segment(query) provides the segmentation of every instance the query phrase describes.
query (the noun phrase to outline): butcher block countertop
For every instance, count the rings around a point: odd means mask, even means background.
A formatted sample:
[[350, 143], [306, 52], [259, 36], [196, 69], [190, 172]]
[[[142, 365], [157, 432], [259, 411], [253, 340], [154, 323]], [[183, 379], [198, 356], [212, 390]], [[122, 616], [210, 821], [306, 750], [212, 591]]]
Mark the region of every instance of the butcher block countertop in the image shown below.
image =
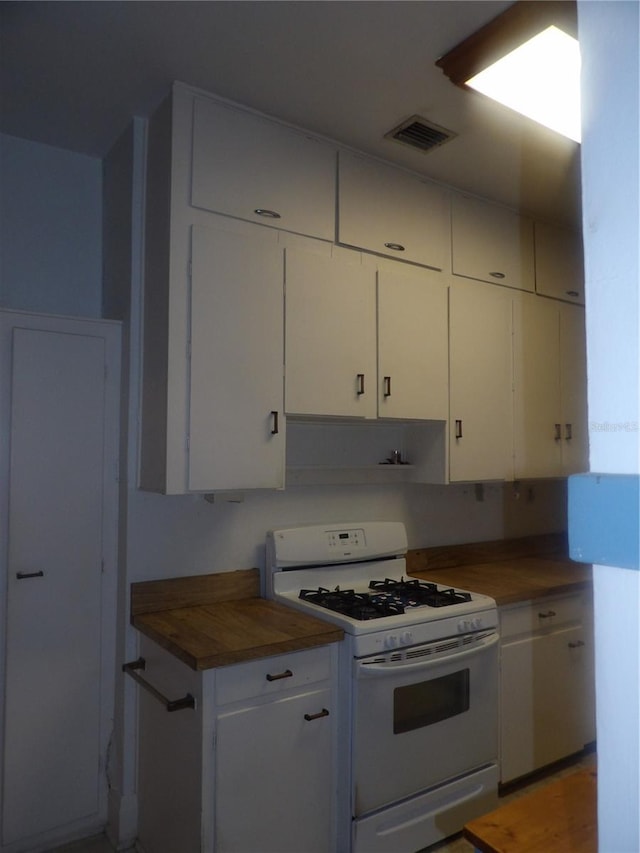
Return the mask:
[[564, 536], [554, 534], [545, 536], [415, 550], [407, 555], [407, 569], [411, 575], [443, 585], [456, 587], [487, 595], [496, 600], [498, 607], [547, 596], [575, 592], [588, 588], [591, 583], [591, 566], [573, 562], [567, 558]]
[[285, 606], [259, 597], [259, 573], [257, 569], [136, 583], [131, 586], [131, 622], [139, 630], [195, 670], [203, 670], [309, 648], [342, 640], [343, 631], [330, 623], [308, 616]]
[[[343, 631], [330, 623], [261, 597], [258, 569], [245, 570], [134, 583], [131, 587], [131, 622], [135, 627], [195, 670], [203, 670], [337, 642], [343, 639]], [[566, 558], [566, 539], [561, 533], [526, 538], [411, 550], [407, 555], [407, 573], [442, 585], [453, 586], [490, 596], [501, 606], [546, 596], [574, 592], [589, 587], [592, 567], [572, 562]]]

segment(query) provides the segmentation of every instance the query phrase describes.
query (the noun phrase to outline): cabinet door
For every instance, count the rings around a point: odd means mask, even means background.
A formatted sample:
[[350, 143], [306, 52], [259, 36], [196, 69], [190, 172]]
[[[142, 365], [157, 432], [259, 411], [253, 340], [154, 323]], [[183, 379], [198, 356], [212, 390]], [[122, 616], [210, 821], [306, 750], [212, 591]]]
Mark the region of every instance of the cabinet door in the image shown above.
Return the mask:
[[482, 284], [453, 281], [450, 290], [450, 417], [449, 464], [451, 481], [474, 481], [511, 479], [513, 475], [512, 324], [510, 291]]
[[540, 294], [571, 302], [584, 304], [584, 278], [582, 242], [579, 234], [558, 226], [546, 223], [536, 222], [534, 227], [535, 243], [535, 269], [536, 291]]
[[448, 329], [447, 286], [444, 274], [423, 270], [414, 270], [398, 264], [402, 268], [395, 270], [386, 266], [378, 271], [378, 417], [386, 418], [446, 420], [448, 412]]
[[360, 264], [358, 256], [338, 249], [320, 248], [316, 251], [297, 248], [286, 248], [286, 372], [285, 405], [289, 414], [376, 417], [375, 272]]
[[438, 269], [449, 269], [449, 194], [445, 189], [401, 170], [355, 154], [340, 151], [339, 157], [338, 230], [338, 241], [344, 244]]
[[49, 319], [49, 328], [27, 328], [30, 319], [25, 315], [14, 321], [12, 352], [6, 653], [6, 683], [3, 687], [4, 717], [2, 843], [7, 845], [33, 837], [33, 845], [22, 844], [21, 849], [41, 848], [48, 832], [97, 832], [106, 820], [106, 779], [104, 775], [108, 731], [101, 732], [102, 714], [107, 728], [112, 698], [109, 675], [113, 672], [108, 632], [102, 619], [113, 625], [114, 613], [105, 606], [111, 584], [109, 551], [110, 527], [103, 527], [104, 518], [111, 517], [110, 500], [115, 503], [115, 479], [105, 483], [105, 464], [114, 479], [116, 455], [109, 451], [110, 430], [117, 430], [117, 363], [109, 365], [107, 340], [88, 328], [91, 322]]
[[336, 152], [330, 145], [280, 124], [234, 108], [196, 97], [194, 101], [191, 201], [193, 206], [332, 241], [335, 235], [335, 184]]
[[558, 303], [535, 296], [522, 295], [522, 299], [514, 300], [514, 394], [515, 478], [557, 476], [562, 474], [562, 427], [560, 385], [560, 336]]
[[475, 198], [454, 194], [452, 198], [452, 270], [454, 274], [529, 291], [534, 291], [533, 222], [513, 211]]
[[585, 312], [579, 306], [560, 305], [559, 309], [560, 313], [560, 377], [562, 412], [562, 450], [563, 472], [568, 475], [588, 470], [588, 429]]
[[195, 225], [192, 230], [192, 265], [190, 310], [189, 435], [189, 489], [197, 491], [251, 488], [282, 488], [284, 475], [283, 370], [283, 270], [282, 253], [268, 231], [249, 236]]
[[331, 708], [330, 689], [318, 689], [300, 694], [291, 695], [262, 704], [252, 704], [220, 715], [216, 722], [215, 824], [217, 853], [325, 853], [334, 848], [332, 837], [334, 787], [332, 783], [332, 719], [330, 715], [316, 716]]
[[582, 630], [579, 626], [523, 639], [503, 645], [501, 653], [501, 781], [505, 783], [581, 750], [584, 745], [584, 731], [582, 703], [586, 646], [582, 644]]

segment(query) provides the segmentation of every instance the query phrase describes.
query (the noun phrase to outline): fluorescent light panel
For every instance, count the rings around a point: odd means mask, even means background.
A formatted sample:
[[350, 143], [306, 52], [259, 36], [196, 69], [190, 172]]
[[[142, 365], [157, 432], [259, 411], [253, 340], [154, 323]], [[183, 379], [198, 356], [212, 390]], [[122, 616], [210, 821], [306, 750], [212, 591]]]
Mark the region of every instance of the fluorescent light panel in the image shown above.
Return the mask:
[[578, 41], [553, 25], [544, 30], [487, 68], [466, 81], [466, 85], [550, 128], [580, 143], [580, 55]]

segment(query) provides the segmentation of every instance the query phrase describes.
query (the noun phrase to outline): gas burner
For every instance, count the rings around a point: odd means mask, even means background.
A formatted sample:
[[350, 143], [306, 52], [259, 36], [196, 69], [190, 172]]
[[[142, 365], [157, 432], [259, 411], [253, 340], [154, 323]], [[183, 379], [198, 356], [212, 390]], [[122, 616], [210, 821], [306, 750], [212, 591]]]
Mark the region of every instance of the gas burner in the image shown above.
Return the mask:
[[315, 590], [302, 589], [299, 594], [299, 598], [303, 600], [361, 621], [403, 614], [404, 606], [397, 598], [386, 596], [372, 596], [367, 593], [357, 593], [353, 590], [340, 590], [339, 586], [332, 590], [320, 587]]
[[447, 606], [471, 601], [471, 594], [450, 588], [446, 589], [439, 589], [435, 583], [401, 577], [399, 581], [387, 578], [381, 581], [373, 580], [369, 582], [369, 588], [375, 590], [382, 595], [386, 595], [400, 602], [404, 607], [416, 607], [422, 605], [433, 607]]

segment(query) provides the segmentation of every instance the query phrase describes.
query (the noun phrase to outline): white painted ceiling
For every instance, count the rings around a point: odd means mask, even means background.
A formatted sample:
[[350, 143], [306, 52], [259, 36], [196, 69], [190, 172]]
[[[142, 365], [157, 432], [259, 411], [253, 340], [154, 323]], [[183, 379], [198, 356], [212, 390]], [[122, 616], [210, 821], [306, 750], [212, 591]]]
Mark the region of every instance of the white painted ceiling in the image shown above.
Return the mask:
[[[549, 219], [570, 222], [579, 220], [579, 146], [477, 94], [456, 89], [434, 64], [436, 59], [507, 7], [511, 2], [480, 0], [377, 0], [293, 0], [216, 0], [212, 2], [5, 2], [0, 2], [0, 130], [5, 133], [102, 158], [134, 115], [148, 115], [176, 79], [229, 98], [444, 182]], [[383, 137], [386, 132], [416, 113], [459, 134], [441, 147], [424, 154]]]

